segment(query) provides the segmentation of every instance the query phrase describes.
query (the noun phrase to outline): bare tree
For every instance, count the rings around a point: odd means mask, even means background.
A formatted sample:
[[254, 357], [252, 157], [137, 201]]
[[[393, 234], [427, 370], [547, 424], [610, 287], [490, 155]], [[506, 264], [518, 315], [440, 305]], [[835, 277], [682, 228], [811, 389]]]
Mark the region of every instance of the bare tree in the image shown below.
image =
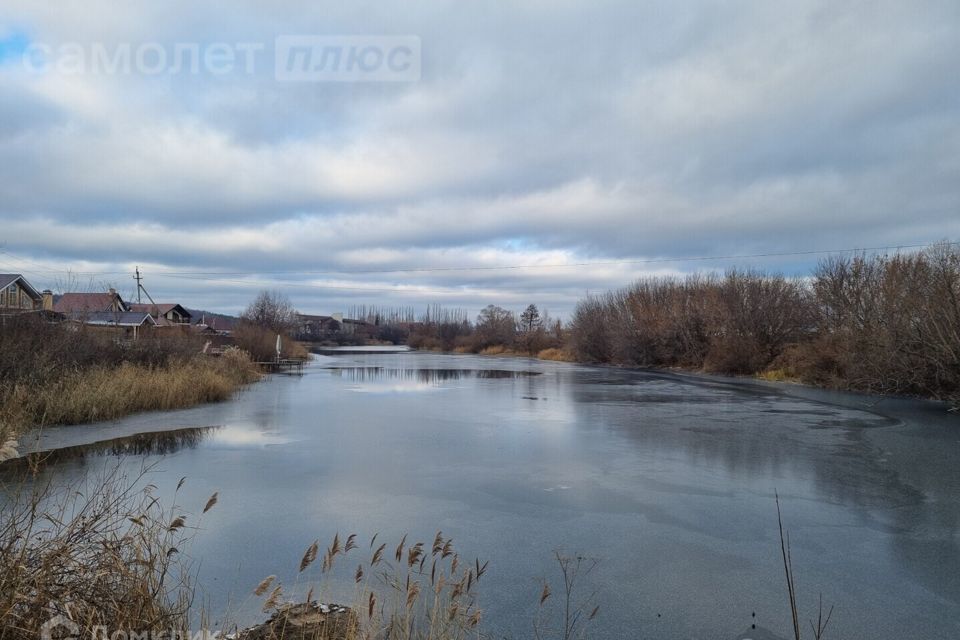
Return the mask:
[[297, 312], [289, 298], [281, 292], [264, 290], [260, 292], [241, 315], [242, 320], [261, 328], [267, 329], [279, 333], [290, 333], [297, 325]]
[[516, 320], [513, 313], [495, 305], [488, 305], [478, 315], [476, 323], [476, 336], [480, 348], [496, 345], [512, 345], [516, 332]]

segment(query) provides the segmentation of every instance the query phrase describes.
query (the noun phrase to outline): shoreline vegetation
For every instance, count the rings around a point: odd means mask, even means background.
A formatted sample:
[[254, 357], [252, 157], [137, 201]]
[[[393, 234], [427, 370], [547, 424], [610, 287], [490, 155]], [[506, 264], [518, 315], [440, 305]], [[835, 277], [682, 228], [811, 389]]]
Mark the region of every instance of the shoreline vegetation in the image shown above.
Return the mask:
[[167, 411], [228, 400], [241, 388], [260, 379], [262, 372], [258, 364], [276, 359], [277, 334], [282, 337], [281, 357], [292, 360], [309, 357], [305, 346], [290, 338], [294, 310], [283, 297], [263, 291], [243, 313], [228, 346], [208, 353], [210, 342], [201, 336], [172, 327], [169, 332], [144, 335], [135, 340], [122, 340], [110, 332], [80, 324], [50, 323], [32, 313], [5, 318], [0, 333], [0, 462], [18, 456], [18, 438], [31, 429], [116, 419], [143, 411]]
[[776, 382], [796, 382], [818, 387], [875, 394], [917, 397], [947, 402], [953, 408], [960, 408], [960, 243], [942, 242], [922, 251], [884, 255], [833, 256], [822, 260], [810, 275], [792, 277], [759, 270], [731, 269], [724, 273], [698, 273], [682, 277], [647, 277], [623, 288], [581, 299], [567, 325], [552, 319], [532, 304], [520, 315], [490, 304], [472, 323], [463, 310], [432, 309], [420, 322], [412, 323], [405, 333], [387, 323], [382, 328], [382, 336], [400, 337], [414, 349], [486, 355], [509, 355], [590, 364], [667, 369], [753, 377]]
[[190, 335], [146, 338], [131, 342], [117, 342], [112, 336], [97, 331], [48, 323], [34, 317], [8, 319], [0, 336], [0, 461], [17, 456], [16, 441], [27, 430], [55, 425], [78, 424], [114, 419], [142, 411], [181, 409], [204, 403], [228, 400], [240, 388], [259, 379], [261, 374], [247, 352], [237, 348], [227, 348], [218, 356], [202, 354], [203, 341]]

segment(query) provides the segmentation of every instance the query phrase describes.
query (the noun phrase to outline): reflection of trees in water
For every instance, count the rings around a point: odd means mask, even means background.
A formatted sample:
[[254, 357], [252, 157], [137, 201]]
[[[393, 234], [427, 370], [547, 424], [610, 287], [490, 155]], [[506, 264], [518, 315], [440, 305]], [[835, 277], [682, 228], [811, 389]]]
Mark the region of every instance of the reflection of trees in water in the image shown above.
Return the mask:
[[50, 451], [32, 453], [9, 461], [0, 466], [3, 471], [27, 468], [35, 469], [58, 464], [67, 461], [76, 461], [83, 462], [86, 458], [96, 456], [161, 455], [174, 453], [185, 448], [194, 448], [218, 426], [184, 428], [166, 431], [141, 433], [80, 445], [66, 447]]
[[[944, 425], [923, 424], [900, 444], [917, 448], [898, 465], [886, 459], [891, 455], [870, 436], [875, 428], [899, 425], [896, 419], [860, 410], [797, 398], [773, 389], [754, 388], [748, 384], [672, 379], [655, 374], [615, 372], [603, 383], [597, 378], [607, 372], [588, 372], [571, 378], [573, 405], [581, 425], [596, 425], [625, 439], [642, 455], [664, 460], [675, 459], [678, 453], [693, 467], [722, 467], [730, 476], [754, 480], [796, 478], [801, 496], [808, 486], [819, 503], [848, 507], [864, 528], [886, 533], [895, 559], [927, 589], [960, 604], [960, 545], [956, 542], [960, 524], [960, 510], [950, 488], [960, 486], [960, 471], [945, 464], [924, 464], [933, 458]], [[779, 490], [790, 492], [791, 487], [780, 485]]]
[[876, 453], [863, 436], [866, 429], [889, 425], [889, 419], [855, 410], [818, 404], [783, 395], [774, 390], [741, 389], [658, 379], [647, 379], [641, 375], [620, 386], [586, 384], [573, 386], [574, 406], [584, 424], [597, 421], [592, 415], [599, 411], [606, 426], [647, 452], [680, 452], [695, 466], [722, 466], [731, 476], [762, 477], [791, 475], [810, 480], [823, 501], [870, 507], [899, 507], [919, 499], [917, 491], [901, 483], [896, 474], [876, 463]]
[[470, 370], [466, 369], [443, 369], [409, 368], [398, 369], [379, 367], [332, 367], [328, 369], [334, 374], [352, 382], [400, 381], [434, 384], [465, 379], [506, 379], [530, 377], [540, 375], [540, 372], [485, 369]]

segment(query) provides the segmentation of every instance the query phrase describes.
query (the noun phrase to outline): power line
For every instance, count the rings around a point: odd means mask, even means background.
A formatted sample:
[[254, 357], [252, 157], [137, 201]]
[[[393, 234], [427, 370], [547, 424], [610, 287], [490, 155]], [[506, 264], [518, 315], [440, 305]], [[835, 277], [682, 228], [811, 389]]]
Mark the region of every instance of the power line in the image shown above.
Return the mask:
[[[913, 244], [782, 252], [701, 256], [681, 256], [638, 259], [621, 259], [564, 263], [534, 263], [507, 265], [450, 267], [418, 267], [383, 269], [269, 270], [257, 271], [204, 271], [168, 270], [153, 272], [156, 276], [233, 276], [256, 275], [347, 275], [410, 273], [458, 272], [584, 267], [597, 266], [630, 265], [687, 262], [697, 262], [780, 257], [794, 257], [818, 255], [928, 248], [936, 243]], [[75, 271], [74, 274], [86, 276], [103, 275], [125, 275], [128, 271]], [[46, 270], [45, 273], [64, 273], [64, 270]], [[942, 242], [947, 245], [960, 245], [960, 242]], [[37, 263], [20, 258], [19, 260], [41, 266]], [[13, 257], [5, 250], [0, 253]]]

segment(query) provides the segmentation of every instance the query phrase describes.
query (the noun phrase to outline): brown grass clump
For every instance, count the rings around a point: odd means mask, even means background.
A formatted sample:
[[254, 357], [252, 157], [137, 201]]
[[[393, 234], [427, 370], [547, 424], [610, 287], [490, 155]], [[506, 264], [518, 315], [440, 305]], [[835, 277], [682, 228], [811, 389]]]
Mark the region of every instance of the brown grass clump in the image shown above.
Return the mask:
[[228, 349], [221, 358], [199, 355], [154, 366], [124, 362], [117, 366], [97, 366], [67, 374], [37, 387], [17, 387], [6, 401], [4, 423], [14, 426], [17, 431], [40, 425], [75, 424], [114, 419], [139, 411], [179, 409], [202, 403], [228, 400], [237, 388], [257, 379], [259, 374], [247, 355], [237, 349]]
[[565, 362], [574, 362], [575, 360], [574, 356], [567, 350], [560, 348], [549, 348], [540, 351], [536, 354], [538, 359]]
[[479, 355], [489, 356], [504, 355], [513, 355], [514, 353], [507, 347], [503, 345], [496, 345], [487, 347], [479, 351]]
[[34, 639], [40, 637], [46, 623], [58, 615], [65, 625], [75, 626], [79, 638], [92, 638], [99, 626], [112, 632], [187, 632], [193, 596], [190, 565], [180, 550], [194, 533], [187, 523], [194, 520], [175, 504], [165, 510], [152, 494], [152, 486], [142, 486], [143, 474], [131, 480], [114, 471], [90, 481], [89, 487], [66, 487], [56, 491], [49, 488], [31, 488], [28, 480], [13, 489], [0, 514], [0, 626], [4, 640]]

